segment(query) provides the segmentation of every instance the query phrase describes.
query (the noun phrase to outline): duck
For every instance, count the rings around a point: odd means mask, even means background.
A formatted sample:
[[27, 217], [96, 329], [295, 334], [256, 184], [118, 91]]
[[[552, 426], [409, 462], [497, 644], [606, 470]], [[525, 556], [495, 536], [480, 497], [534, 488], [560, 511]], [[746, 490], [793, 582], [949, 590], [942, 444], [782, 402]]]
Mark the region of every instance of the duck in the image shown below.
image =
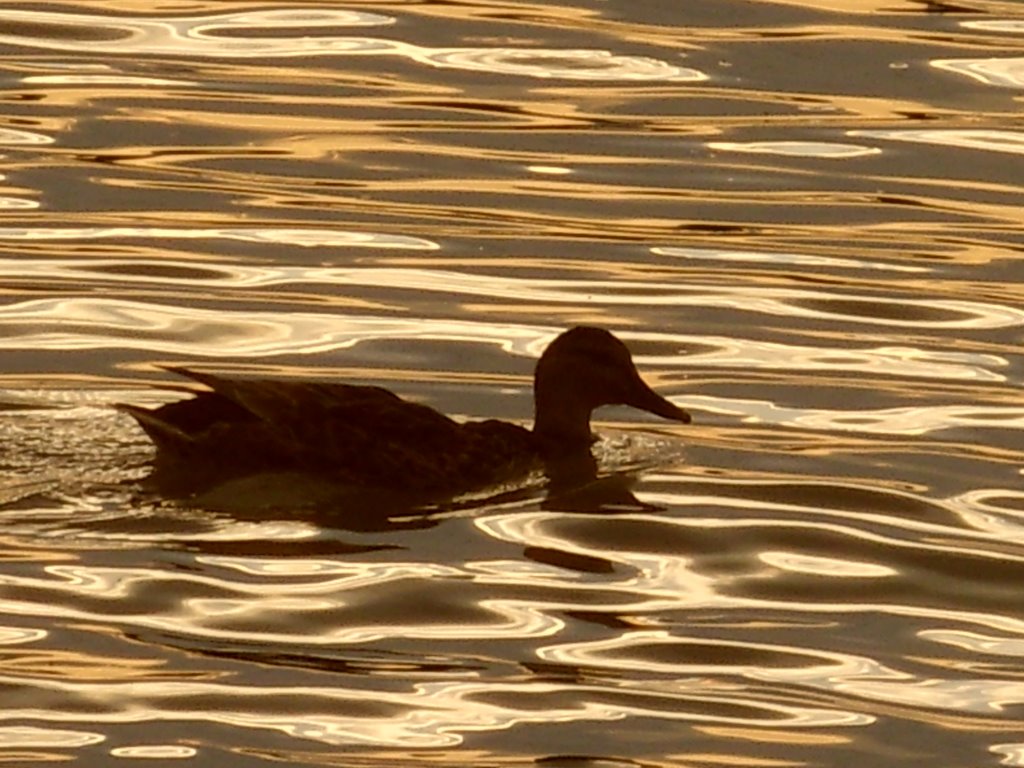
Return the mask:
[[590, 423], [593, 410], [606, 405], [626, 405], [678, 423], [691, 423], [690, 414], [653, 390], [641, 377], [626, 345], [608, 330], [581, 325], [561, 333], [545, 349], [534, 370], [534, 420], [531, 429], [497, 419], [457, 421], [425, 405], [407, 400], [380, 386], [223, 376], [176, 365], [163, 368], [190, 380], [192, 397], [152, 408], [122, 403], [114, 406], [134, 419], [156, 447], [149, 479], [158, 489], [192, 496], [226, 481], [273, 472], [293, 472], [347, 486], [394, 489], [429, 498], [448, 497], [509, 482], [538, 470], [556, 475], [558, 467], [589, 459], [595, 438]]

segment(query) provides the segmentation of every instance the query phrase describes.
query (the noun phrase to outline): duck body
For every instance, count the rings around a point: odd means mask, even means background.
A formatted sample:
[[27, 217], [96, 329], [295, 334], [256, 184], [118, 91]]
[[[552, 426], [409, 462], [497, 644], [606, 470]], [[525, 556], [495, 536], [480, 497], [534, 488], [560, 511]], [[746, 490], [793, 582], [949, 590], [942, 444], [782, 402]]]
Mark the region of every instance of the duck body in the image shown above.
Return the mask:
[[590, 413], [601, 404], [624, 403], [679, 421], [689, 421], [689, 415], [652, 391], [640, 378], [623, 343], [606, 331], [594, 328], [575, 328], [559, 336], [546, 350], [535, 371], [535, 422], [533, 430], [498, 420], [458, 422], [425, 405], [404, 400], [388, 390], [374, 386], [224, 377], [179, 367], [167, 368], [204, 386], [194, 397], [150, 409], [125, 404], [117, 407], [133, 416], [153, 441], [157, 450], [151, 479], [160, 491], [191, 495], [233, 479], [273, 472], [292, 472], [324, 478], [340, 485], [390, 489], [432, 499], [501, 484], [557, 464], [590, 455]]
[[180, 368], [170, 369], [209, 387], [189, 399], [165, 405], [152, 411], [132, 406], [119, 406], [137, 419], [157, 447], [152, 478], [159, 487], [198, 491], [228, 479], [271, 472], [297, 472], [329, 478], [338, 484], [396, 489], [428, 495], [493, 485], [540, 468], [537, 440], [531, 432], [515, 424], [494, 420], [459, 423], [429, 407], [404, 400], [380, 387], [251, 379], [230, 379]]

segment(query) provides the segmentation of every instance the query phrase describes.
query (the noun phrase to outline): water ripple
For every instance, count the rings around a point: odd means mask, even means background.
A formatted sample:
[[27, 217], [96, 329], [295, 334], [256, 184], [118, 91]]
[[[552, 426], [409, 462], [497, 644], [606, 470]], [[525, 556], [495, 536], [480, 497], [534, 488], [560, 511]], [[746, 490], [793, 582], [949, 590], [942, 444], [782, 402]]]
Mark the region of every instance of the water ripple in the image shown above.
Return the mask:
[[882, 150], [872, 147], [834, 143], [785, 141], [764, 142], [709, 142], [708, 147], [715, 150], [743, 153], [776, 155], [800, 157], [813, 157], [831, 159], [846, 159], [880, 154]]
[[[704, 398], [698, 396], [686, 398], [685, 405], [692, 408], [705, 408], [711, 412], [741, 416], [750, 421], [786, 425], [827, 432], [852, 432], [883, 435], [922, 435], [941, 430], [956, 428], [1024, 430], [1024, 408], [1003, 408], [962, 405], [890, 408], [881, 410], [858, 409], [849, 411], [788, 407], [763, 400]], [[934, 376], [936, 372], [932, 371], [927, 375]]]
[[104, 742], [107, 738], [101, 734], [87, 732], [23, 726], [1, 726], [0, 731], [0, 748], [9, 749], [22, 749], [30, 747], [55, 748], [78, 748]]
[[548, 79], [552, 78], [587, 81], [672, 81], [695, 82], [707, 79], [705, 75], [697, 70], [679, 67], [648, 58], [632, 56], [617, 56], [607, 51], [593, 50], [524, 49], [520, 50], [508, 49], [483, 50], [477, 49], [444, 49], [415, 54], [414, 58], [435, 66]]
[[304, 247], [359, 247], [389, 249], [434, 250], [439, 248], [438, 244], [421, 238], [381, 233], [355, 232], [333, 229], [273, 227], [188, 228], [178, 227], [40, 227], [24, 228], [0, 227], [0, 241], [71, 241], [144, 239], [173, 240], [179, 239], [192, 240], [222, 239], [261, 244], [277, 244]]
[[851, 131], [850, 135], [861, 136], [905, 142], [916, 142], [1001, 153], [1024, 154], [1024, 132], [984, 129], [922, 129], [918, 130], [904, 129], [892, 130], [865, 130]]
[[[38, 11], [7, 11], [4, 15], [8, 31], [0, 35], [0, 43], [71, 52], [146, 55], [256, 59], [321, 56], [395, 55], [435, 67], [506, 75], [588, 81], [699, 81], [707, 78], [703, 73], [644, 57], [615, 55], [603, 50], [526, 49], [504, 48], [426, 48], [393, 40], [309, 34], [310, 30], [391, 25], [397, 21], [392, 17], [358, 11], [296, 10], [282, 11], [255, 11], [197, 17], [153, 18], [99, 16]], [[305, 34], [293, 36], [281, 35], [281, 30], [295, 28]], [[259, 36], [259, 32], [273, 29], [275, 36]], [[21, 24], [25, 31], [15, 32]]]
[[[871, 765], [1023, 763], [1024, 437], [1020, 199], [1021, 19], [1010, 4], [969, 9], [924, 2], [646, 3], [354, 3], [351, 8], [254, 5], [107, 8], [71, 0], [55, 6], [14, 4], [0, 13], [0, 179], [0, 688], [0, 761], [27, 764], [124, 759], [262, 764]], [[359, 499], [297, 509], [272, 493], [304, 482], [292, 473], [227, 485], [219, 498], [159, 499], [144, 484], [153, 446], [113, 401], [160, 405], [183, 395], [157, 365], [176, 360], [243, 374], [380, 383], [447, 413], [528, 421], [530, 369], [557, 332], [574, 323], [609, 326], [628, 343], [646, 380], [695, 415], [693, 425], [666, 425], [623, 409], [598, 412], [598, 476], [579, 490], [552, 492], [543, 479], [392, 518]]]
[[670, 247], [651, 247], [651, 252], [657, 255], [712, 262], [736, 262], [742, 264], [759, 264], [819, 267], [834, 269], [857, 269], [887, 271], [907, 273], [924, 273], [934, 271], [924, 266], [847, 258], [842, 258], [804, 253], [728, 250], [716, 248]]
[[189, 759], [194, 757], [198, 754], [198, 750], [192, 747], [177, 745], [136, 745], [125, 747], [120, 747], [109, 750], [112, 756], [134, 759], [157, 759], [161, 760], [174, 759]]
[[5, 127], [0, 129], [0, 145], [22, 146], [27, 145], [32, 145], [36, 146], [50, 144], [54, 141], [52, 137], [46, 135], [33, 132]]
[[992, 57], [988, 58], [939, 59], [932, 61], [932, 66], [944, 70], [963, 75], [986, 85], [993, 86], [1019, 89], [1024, 87], [1024, 58], [1012, 57]]
[[43, 639], [48, 635], [45, 630], [0, 626], [0, 645], [13, 645], [36, 642]]

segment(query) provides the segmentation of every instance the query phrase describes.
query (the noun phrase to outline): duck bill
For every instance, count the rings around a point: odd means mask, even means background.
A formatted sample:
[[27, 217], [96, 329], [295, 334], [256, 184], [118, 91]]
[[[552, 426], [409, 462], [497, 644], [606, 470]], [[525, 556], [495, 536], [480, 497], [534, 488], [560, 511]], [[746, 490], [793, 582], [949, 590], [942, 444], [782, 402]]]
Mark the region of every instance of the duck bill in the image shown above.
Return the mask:
[[663, 418], [684, 423], [691, 423], [691, 415], [654, 391], [638, 377], [633, 391], [628, 398], [624, 400], [625, 404], [633, 407], [659, 416]]

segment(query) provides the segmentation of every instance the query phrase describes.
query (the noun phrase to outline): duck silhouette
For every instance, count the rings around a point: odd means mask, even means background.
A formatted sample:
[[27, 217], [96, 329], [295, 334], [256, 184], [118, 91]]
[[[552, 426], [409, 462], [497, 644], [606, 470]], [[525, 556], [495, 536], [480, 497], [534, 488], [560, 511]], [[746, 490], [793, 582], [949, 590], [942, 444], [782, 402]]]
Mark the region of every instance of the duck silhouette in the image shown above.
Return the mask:
[[345, 486], [389, 489], [426, 498], [439, 498], [506, 483], [538, 469], [556, 477], [559, 467], [586, 464], [594, 438], [590, 425], [591, 412], [603, 405], [624, 404], [677, 422], [690, 423], [690, 415], [651, 389], [640, 377], [627, 347], [609, 331], [592, 327], [577, 327], [560, 334], [546, 349], [536, 365], [534, 377], [535, 420], [532, 429], [497, 420], [458, 422], [425, 405], [408, 401], [378, 386], [225, 377], [180, 367], [166, 368], [204, 386], [193, 397], [151, 409], [125, 404], [115, 406], [133, 417], [157, 447], [150, 480], [161, 492], [182, 495], [194, 494], [227, 481], [267, 473], [294, 472]]

